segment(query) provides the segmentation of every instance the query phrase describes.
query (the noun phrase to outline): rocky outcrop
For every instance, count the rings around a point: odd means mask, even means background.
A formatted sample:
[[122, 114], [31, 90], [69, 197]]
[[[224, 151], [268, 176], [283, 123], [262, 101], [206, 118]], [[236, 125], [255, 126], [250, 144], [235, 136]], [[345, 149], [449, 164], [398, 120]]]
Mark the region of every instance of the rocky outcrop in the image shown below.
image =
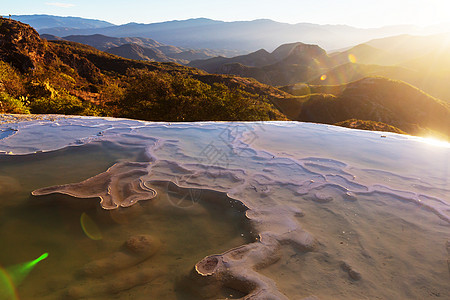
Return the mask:
[[29, 72], [35, 70], [38, 65], [47, 63], [55, 59], [55, 55], [51, 50], [50, 52], [48, 42], [41, 40], [37, 31], [30, 26], [10, 19], [0, 18], [0, 59], [8, 63], [9, 63], [23, 73]]
[[69, 49], [67, 44], [61, 43], [50, 43], [40, 37], [36, 30], [30, 26], [10, 19], [0, 18], [0, 60], [10, 64], [22, 73], [33, 73], [38, 70], [47, 70], [51, 65], [57, 70], [64, 70], [70, 68], [76, 70], [78, 75], [86, 79], [92, 83], [101, 83], [101, 77], [100, 70], [91, 62], [86, 58], [80, 56]]
[[44, 188], [33, 191], [31, 195], [38, 196], [47, 195], [57, 193], [64, 194], [80, 198], [100, 198], [102, 208], [109, 210], [121, 207], [128, 207], [133, 205], [142, 200], [149, 200], [156, 197], [156, 191], [146, 186], [141, 178], [148, 174], [148, 163], [141, 163], [125, 162], [116, 164], [104, 172], [79, 183], [68, 184]]
[[162, 270], [146, 267], [141, 265], [147, 260], [153, 257], [160, 247], [161, 243], [158, 238], [147, 235], [139, 235], [131, 237], [125, 242], [120, 250], [107, 257], [90, 262], [80, 270], [80, 274], [73, 283], [69, 285], [65, 293], [64, 298], [77, 299], [96, 296], [103, 297], [109, 297], [120, 292], [128, 290], [138, 286], [146, 284], [161, 276], [164, 272]]

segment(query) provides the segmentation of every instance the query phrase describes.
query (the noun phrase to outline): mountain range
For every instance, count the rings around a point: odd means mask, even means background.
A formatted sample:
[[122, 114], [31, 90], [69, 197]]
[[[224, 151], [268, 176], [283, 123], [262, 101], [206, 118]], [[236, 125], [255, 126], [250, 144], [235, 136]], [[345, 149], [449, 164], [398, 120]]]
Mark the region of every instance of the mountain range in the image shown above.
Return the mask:
[[271, 51], [282, 44], [300, 41], [310, 44], [316, 44], [327, 50], [339, 49], [362, 43], [370, 39], [378, 38], [407, 33], [415, 34], [420, 33], [431, 33], [440, 30], [436, 28], [422, 29], [407, 25], [365, 29], [342, 25], [322, 25], [306, 23], [292, 24], [282, 23], [266, 19], [246, 21], [225, 22], [202, 18], [146, 24], [131, 23], [120, 25], [107, 24], [97, 20], [74, 19], [59, 17], [38, 15], [36, 16], [13, 16], [14, 19], [36, 26], [37, 32], [59, 36], [100, 34], [113, 37], [137, 37], [150, 38], [162, 43], [190, 49], [222, 49], [239, 51], [243, 54], [263, 48]]
[[190, 61], [189, 66], [199, 68], [211, 73], [230, 74], [246, 77], [251, 77], [261, 82], [275, 86], [305, 82], [321, 73], [321, 70], [329, 67], [331, 62], [325, 50], [315, 45], [311, 45], [298, 42], [296, 43], [282, 45], [270, 53], [263, 49], [257, 51], [249, 54], [231, 58], [219, 57], [203, 60]]
[[[199, 68], [211, 73], [230, 74], [253, 78], [261, 82], [275, 86], [297, 85], [306, 83], [320, 85], [336, 85], [345, 84], [369, 76], [382, 76], [407, 82], [420, 88], [436, 97], [450, 101], [450, 91], [447, 87], [446, 81], [450, 78], [450, 34], [441, 34], [440, 35], [422, 36], [401, 35], [382, 39], [372, 40], [345, 50], [328, 53], [317, 45], [309, 45], [300, 42], [282, 45], [270, 53], [263, 49], [244, 55], [229, 58], [223, 57], [216, 57], [203, 60], [193, 60], [187, 65]], [[299, 88], [294, 93], [299, 96]], [[286, 90], [292, 91], [292, 87]]]
[[0, 18], [0, 113], [50, 113], [113, 116], [165, 121], [226, 120], [285, 120], [286, 118], [269, 102], [271, 98], [286, 97], [286, 93], [258, 82], [232, 76], [212, 75], [200, 70], [173, 63], [147, 62], [127, 59], [100, 51], [90, 46], [64, 40], [48, 41], [44, 39], [29, 25], [5, 18]]
[[286, 100], [276, 100], [278, 106], [290, 119], [311, 122], [334, 124], [352, 119], [376, 121], [393, 126], [411, 134], [426, 136], [438, 136], [446, 138], [450, 137], [450, 104], [435, 98], [410, 85], [400, 81], [393, 80], [383, 77], [367, 77], [350, 83], [337, 86], [311, 86], [309, 93], [303, 96]]
[[[322, 76], [318, 85], [304, 80], [298, 83], [279, 88], [261, 83], [254, 79], [234, 75], [210, 74], [199, 69], [170, 62], [166, 63], [127, 59], [78, 43], [64, 40], [46, 41], [31, 26], [9, 19], [0, 17], [0, 108], [0, 113], [11, 112], [21, 112], [102, 115], [160, 121], [237, 120], [293, 120], [324, 123], [373, 130], [388, 130], [412, 134], [450, 138], [450, 104], [430, 95], [415, 87], [402, 81], [381, 77], [368, 76], [362, 73], [371, 71], [370, 65], [359, 65], [355, 62], [334, 66], [333, 56], [318, 46], [301, 43], [293, 43], [280, 46], [270, 53], [264, 50], [235, 58], [233, 64], [255, 69], [285, 80], [295, 76], [311, 78], [326, 71], [335, 70], [341, 66], [359, 66], [362, 78], [339, 84], [329, 85], [319, 84], [326, 79]], [[422, 56], [405, 62], [418, 69], [423, 68], [426, 57], [430, 66], [441, 70], [444, 79], [447, 70], [443, 63], [448, 61], [448, 55], [440, 48], [434, 48], [431, 53], [434, 57]], [[389, 66], [374, 66], [381, 72]], [[356, 60], [349, 56], [351, 62]]]
[[[93, 35], [79, 35], [59, 37], [43, 34], [41, 36], [49, 40], [63, 40], [77, 42], [95, 47], [100, 50], [126, 58], [149, 61], [174, 62], [202, 69], [210, 73], [229, 74], [254, 78], [260, 82], [276, 86], [295, 85], [301, 83], [328, 85], [343, 84], [369, 76], [381, 76], [404, 81], [418, 87], [436, 97], [446, 100], [450, 100], [450, 92], [445, 83], [450, 74], [450, 65], [447, 54], [450, 49], [449, 45], [450, 35], [446, 34], [427, 36], [420, 36], [402, 35], [372, 40], [347, 49], [327, 53], [318, 46], [305, 44], [300, 42], [281, 45], [271, 53], [263, 49], [248, 54], [225, 58], [223, 54], [231, 55], [233, 52], [215, 51], [207, 49], [194, 50], [163, 44], [152, 39], [135, 37], [117, 38], [97, 34]], [[428, 77], [423, 76], [428, 73]]]
[[114, 26], [114, 24], [105, 21], [99, 20], [82, 18], [78, 17], [63, 17], [51, 15], [39, 14], [41, 15], [36, 14], [34, 15], [12, 15], [11, 18], [18, 21], [28, 24], [34, 28], [40, 30], [48, 28], [58, 28], [83, 29], [102, 28]]
[[213, 51], [206, 49], [194, 50], [177, 47], [160, 43], [152, 39], [147, 38], [131, 37], [120, 38], [104, 36], [99, 34], [91, 35], [76, 35], [61, 37], [42, 33], [41, 37], [49, 40], [58, 41], [62, 40], [76, 42], [94, 47], [99, 50], [118, 55], [125, 58], [150, 61], [167, 62], [176, 62], [182, 64], [186, 64], [192, 60], [211, 58], [218, 55], [227, 53], [222, 51]]

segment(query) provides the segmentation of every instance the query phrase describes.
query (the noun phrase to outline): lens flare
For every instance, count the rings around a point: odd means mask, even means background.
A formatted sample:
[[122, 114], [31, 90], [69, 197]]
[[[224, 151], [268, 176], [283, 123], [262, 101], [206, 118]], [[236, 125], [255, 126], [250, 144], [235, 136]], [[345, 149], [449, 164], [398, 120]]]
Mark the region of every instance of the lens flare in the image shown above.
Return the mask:
[[292, 88], [292, 92], [293, 90], [294, 95], [298, 96], [303, 95], [307, 95], [311, 94], [311, 90], [308, 84], [302, 83], [296, 83]]
[[45, 253], [43, 254], [35, 260], [32, 262], [36, 264], [41, 261], [47, 258], [49, 255], [48, 253]]
[[8, 267], [5, 269], [0, 268], [0, 289], [1, 295], [0, 299], [16, 300], [19, 299], [16, 291], [16, 287], [20, 285], [23, 281], [39, 262], [47, 258], [49, 253], [45, 253], [37, 258], [31, 261], [23, 263]]
[[41, 256], [34, 260], [20, 264], [9, 267], [6, 270], [10, 277], [12, 282], [17, 286], [21, 283], [36, 265], [36, 264], [45, 259], [48, 257], [48, 253], [45, 253], [41, 255]]
[[348, 60], [352, 63], [356, 63], [357, 61], [356, 56], [352, 54], [349, 54], [348, 56]]
[[326, 76], [325, 74], [320, 77], [320, 78], [322, 81], [327, 79], [327, 74]]
[[102, 239], [102, 235], [100, 230], [96, 223], [87, 214], [83, 212], [80, 219], [80, 223], [84, 233], [91, 239], [94, 240], [100, 240]]
[[0, 267], [0, 295], [1, 293], [0, 299], [6, 299], [17, 300], [19, 299], [15, 288], [13, 282], [12, 282], [10, 277], [6, 271]]

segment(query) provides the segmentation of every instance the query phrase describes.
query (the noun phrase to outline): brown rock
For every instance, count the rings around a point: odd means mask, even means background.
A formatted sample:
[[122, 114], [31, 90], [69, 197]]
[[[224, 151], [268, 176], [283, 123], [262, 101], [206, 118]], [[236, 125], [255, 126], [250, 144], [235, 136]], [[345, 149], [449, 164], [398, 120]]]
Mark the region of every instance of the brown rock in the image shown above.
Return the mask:
[[353, 280], [358, 281], [362, 278], [361, 274], [353, 269], [348, 263], [344, 262], [342, 262], [341, 265], [341, 269], [348, 273], [349, 277]]

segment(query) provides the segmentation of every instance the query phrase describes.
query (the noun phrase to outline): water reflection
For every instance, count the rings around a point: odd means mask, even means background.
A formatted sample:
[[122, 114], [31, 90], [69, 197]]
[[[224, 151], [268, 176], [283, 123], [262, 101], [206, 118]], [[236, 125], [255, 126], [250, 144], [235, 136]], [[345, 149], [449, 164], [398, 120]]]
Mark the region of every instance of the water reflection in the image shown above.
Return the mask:
[[[175, 285], [188, 276], [195, 263], [211, 253], [219, 253], [248, 242], [245, 207], [241, 205], [227, 205], [230, 201], [225, 194], [212, 191], [197, 191], [201, 196], [191, 207], [174, 206], [172, 202], [181, 203], [192, 190], [180, 188], [171, 183], [163, 182], [150, 183], [157, 189], [158, 196], [151, 200], [138, 203], [131, 207], [112, 210], [102, 210], [97, 199], [81, 199], [59, 194], [37, 197], [29, 196], [29, 192], [34, 188], [84, 179], [112, 164], [122, 157], [139, 157], [138, 150], [126, 151], [96, 145], [79, 147], [45, 154], [33, 161], [25, 157], [2, 157], [2, 174], [8, 173], [8, 178], [21, 179], [18, 190], [0, 193], [1, 212], [0, 245], [9, 245], [1, 250], [0, 264], [4, 266], [17, 264], [46, 251], [51, 255], [40, 264], [28, 269], [30, 273], [19, 286], [16, 281], [13, 286], [2, 279], [2, 287], [12, 298], [16, 287], [21, 299], [52, 299], [94, 297], [98, 299], [110, 299], [111, 295], [118, 297], [125, 291], [134, 298], [172, 299], [178, 296], [182, 298], [191, 292]], [[75, 168], [74, 163], [88, 167]]]

